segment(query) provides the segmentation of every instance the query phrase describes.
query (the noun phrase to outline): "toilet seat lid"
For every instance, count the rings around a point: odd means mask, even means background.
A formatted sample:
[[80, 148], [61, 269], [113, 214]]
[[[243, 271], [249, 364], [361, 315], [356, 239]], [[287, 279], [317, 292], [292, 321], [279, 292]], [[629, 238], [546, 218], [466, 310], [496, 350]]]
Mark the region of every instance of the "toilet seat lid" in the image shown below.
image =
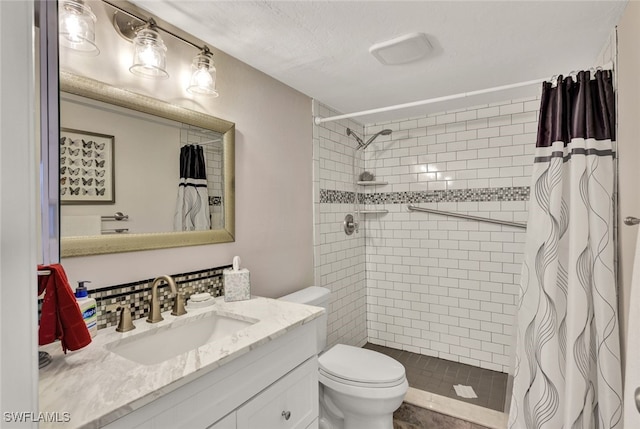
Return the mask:
[[394, 359], [376, 351], [339, 344], [333, 347], [320, 356], [318, 361], [320, 369], [327, 374], [344, 380], [374, 385], [379, 384], [389, 385], [405, 379], [405, 369], [403, 365]]

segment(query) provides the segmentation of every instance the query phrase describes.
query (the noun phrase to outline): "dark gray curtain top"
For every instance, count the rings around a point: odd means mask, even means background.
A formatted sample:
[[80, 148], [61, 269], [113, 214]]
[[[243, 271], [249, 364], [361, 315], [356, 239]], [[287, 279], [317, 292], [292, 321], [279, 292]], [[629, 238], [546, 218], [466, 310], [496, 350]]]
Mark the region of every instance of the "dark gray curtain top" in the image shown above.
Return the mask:
[[206, 179], [205, 161], [202, 147], [194, 145], [186, 145], [181, 148], [180, 155], [180, 177], [187, 179]]
[[575, 81], [572, 76], [565, 78], [559, 75], [556, 88], [549, 82], [543, 83], [538, 131], [536, 147], [550, 147], [554, 141], [563, 141], [566, 145], [574, 138], [593, 138], [597, 140], [615, 139], [615, 103], [613, 85], [613, 71], [598, 70], [595, 74], [595, 79], [591, 80], [590, 71], [580, 71], [577, 75]]

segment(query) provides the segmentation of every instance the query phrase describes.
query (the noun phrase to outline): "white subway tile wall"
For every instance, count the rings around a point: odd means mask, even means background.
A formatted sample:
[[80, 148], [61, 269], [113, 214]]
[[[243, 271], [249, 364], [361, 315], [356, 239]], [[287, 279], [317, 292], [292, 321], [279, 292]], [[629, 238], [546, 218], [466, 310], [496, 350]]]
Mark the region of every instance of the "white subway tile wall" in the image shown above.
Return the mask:
[[[328, 346], [338, 343], [361, 346], [367, 342], [366, 311], [365, 256], [365, 245], [363, 232], [348, 236], [344, 233], [343, 224], [345, 214], [354, 213], [353, 195], [354, 189], [354, 149], [357, 145], [356, 140], [346, 135], [346, 127], [352, 128], [359, 136], [363, 136], [364, 126], [350, 119], [313, 126], [314, 225], [315, 284], [331, 289], [331, 295], [328, 319]], [[320, 189], [336, 191], [343, 196], [343, 203], [320, 203]], [[314, 116], [320, 115], [324, 117], [340, 114], [315, 101], [313, 102]], [[356, 169], [361, 170], [363, 164], [362, 153], [358, 152]]]
[[[523, 229], [416, 212], [407, 212], [406, 203], [367, 204], [366, 209], [386, 209], [390, 213], [369, 215], [363, 223], [366, 243], [367, 336], [372, 343], [460, 362], [507, 373], [511, 364], [510, 349], [525, 234]], [[403, 193], [407, 195], [433, 195], [435, 190], [444, 198], [423, 200], [418, 204], [423, 207], [519, 222], [527, 222], [527, 201], [512, 188], [529, 187], [536, 136], [539, 98], [527, 98], [404, 120], [365, 126], [367, 137], [387, 127], [395, 131], [389, 136], [380, 136], [366, 151], [364, 168], [389, 185], [363, 188], [368, 203], [376, 202], [375, 193]], [[476, 195], [485, 193], [492, 187], [492, 195], [483, 200]], [[322, 189], [339, 189], [325, 181]], [[338, 223], [338, 215], [330, 221]], [[454, 190], [471, 190], [466, 193]]]

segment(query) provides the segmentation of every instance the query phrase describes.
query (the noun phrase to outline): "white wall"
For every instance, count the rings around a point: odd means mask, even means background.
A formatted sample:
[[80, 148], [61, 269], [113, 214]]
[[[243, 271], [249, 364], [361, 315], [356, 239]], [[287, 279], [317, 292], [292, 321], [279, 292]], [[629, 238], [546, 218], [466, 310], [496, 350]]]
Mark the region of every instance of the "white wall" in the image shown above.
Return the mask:
[[[131, 47], [115, 33], [102, 3], [90, 2], [100, 22], [96, 37], [102, 53], [96, 57], [83, 57], [63, 52], [61, 56], [62, 66], [77, 73], [87, 70], [98, 74], [95, 78], [222, 118], [236, 123], [236, 241], [232, 243], [87, 257], [65, 258], [62, 262], [72, 283], [81, 279], [91, 280], [94, 288], [154, 277], [166, 273], [176, 273], [229, 264], [234, 255], [240, 255], [244, 264], [251, 271], [252, 293], [273, 298], [313, 284], [312, 177], [312, 135], [311, 100], [306, 96], [237, 60], [212, 48], [217, 68], [219, 97], [214, 99], [197, 98], [186, 92], [184, 83], [188, 76], [192, 57], [198, 52], [166, 36], [170, 80], [153, 81], [137, 78], [127, 71]], [[120, 51], [119, 58], [116, 62], [106, 54], [111, 47]]]
[[37, 172], [35, 166], [35, 95], [33, 65], [34, 55], [33, 2], [0, 2], [0, 130], [0, 270], [0, 411], [2, 415], [1, 427], [38, 427], [33, 423], [6, 422], [4, 412], [37, 412], [38, 378], [36, 341], [37, 343], [36, 227], [36, 182]]
[[[638, 142], [640, 131], [640, 54], [637, 41], [640, 40], [640, 3], [630, 1], [618, 26], [617, 62], [618, 106], [618, 130], [619, 188], [619, 233], [620, 263], [619, 272], [620, 290], [621, 344], [624, 358], [628, 353], [626, 349], [629, 317], [629, 301], [631, 290], [632, 267], [636, 250], [635, 248], [638, 226], [625, 226], [621, 220], [628, 216], [640, 217], [640, 197], [637, 186], [640, 182], [640, 148]], [[639, 351], [635, 351], [635, 357]]]
[[[367, 209], [388, 209], [388, 214], [367, 216], [366, 226], [368, 335], [370, 342], [505, 372], [509, 369], [511, 335], [517, 301], [525, 230], [511, 227], [416, 212], [408, 212], [406, 202], [398, 203], [406, 194], [421, 200], [416, 206], [517, 222], [527, 222], [526, 194], [520, 188], [529, 186], [536, 135], [539, 99], [527, 98], [415, 118], [366, 126], [366, 134], [371, 135], [385, 128], [393, 129], [392, 136], [380, 136], [366, 151], [366, 169], [390, 184], [377, 187], [370, 192], [393, 193], [386, 203], [370, 204]], [[518, 193], [526, 196], [512, 198], [511, 193]]]

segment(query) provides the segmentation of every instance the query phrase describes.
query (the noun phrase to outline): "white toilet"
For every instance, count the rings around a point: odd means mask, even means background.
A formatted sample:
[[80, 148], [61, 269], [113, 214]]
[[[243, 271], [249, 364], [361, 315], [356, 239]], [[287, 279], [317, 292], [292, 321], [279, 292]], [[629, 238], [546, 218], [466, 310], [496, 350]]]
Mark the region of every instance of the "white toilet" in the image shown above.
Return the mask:
[[[320, 395], [320, 429], [393, 429], [393, 412], [401, 405], [408, 388], [404, 366], [390, 357], [374, 351], [346, 345], [338, 344], [324, 352], [327, 342], [327, 316], [325, 312], [318, 333], [319, 367]], [[326, 288], [312, 286], [280, 298], [282, 300], [323, 307], [328, 311], [329, 295], [330, 291]]]

